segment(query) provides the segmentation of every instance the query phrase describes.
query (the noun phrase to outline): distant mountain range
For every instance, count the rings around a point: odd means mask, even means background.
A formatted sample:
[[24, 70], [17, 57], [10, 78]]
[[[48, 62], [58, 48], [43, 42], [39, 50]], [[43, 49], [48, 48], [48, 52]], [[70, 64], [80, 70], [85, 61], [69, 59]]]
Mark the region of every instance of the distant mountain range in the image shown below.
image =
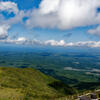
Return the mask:
[[35, 46], [37, 45], [32, 46], [24, 45], [20, 45], [6, 44], [0, 44], [0, 51], [23, 51], [28, 52], [32, 51], [37, 52], [43, 52], [47, 51], [57, 53], [58, 52], [59, 53], [66, 52], [64, 53], [69, 52], [86, 52], [84, 53], [91, 52], [100, 52], [100, 48], [96, 48], [86, 47], [68, 47], [54, 46]]

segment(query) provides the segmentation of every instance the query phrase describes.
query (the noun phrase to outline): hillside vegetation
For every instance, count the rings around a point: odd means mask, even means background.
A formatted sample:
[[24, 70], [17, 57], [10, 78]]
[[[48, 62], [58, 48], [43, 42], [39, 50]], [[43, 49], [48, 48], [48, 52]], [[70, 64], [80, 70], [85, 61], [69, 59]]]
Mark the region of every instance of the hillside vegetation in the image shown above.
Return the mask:
[[7, 68], [1, 67], [0, 70], [0, 100], [53, 100], [63, 97], [67, 95], [71, 95], [75, 93], [75, 90], [72, 88], [66, 85], [60, 81], [57, 80], [51, 77], [45, 75], [39, 71], [32, 68]]

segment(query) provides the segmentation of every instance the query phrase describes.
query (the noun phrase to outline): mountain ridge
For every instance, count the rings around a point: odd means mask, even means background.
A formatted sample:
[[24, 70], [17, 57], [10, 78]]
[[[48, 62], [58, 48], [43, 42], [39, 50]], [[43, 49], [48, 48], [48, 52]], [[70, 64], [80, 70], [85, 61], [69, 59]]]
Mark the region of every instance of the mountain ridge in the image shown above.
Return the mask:
[[60, 81], [53, 78], [49, 76], [45, 75], [39, 71], [32, 68], [14, 68], [0, 67], [0, 100], [21, 100], [19, 99], [24, 100], [44, 100], [42, 99], [47, 100], [54, 100], [58, 98], [63, 97], [67, 95], [71, 95], [75, 93], [75, 90], [72, 88], [66, 85]]

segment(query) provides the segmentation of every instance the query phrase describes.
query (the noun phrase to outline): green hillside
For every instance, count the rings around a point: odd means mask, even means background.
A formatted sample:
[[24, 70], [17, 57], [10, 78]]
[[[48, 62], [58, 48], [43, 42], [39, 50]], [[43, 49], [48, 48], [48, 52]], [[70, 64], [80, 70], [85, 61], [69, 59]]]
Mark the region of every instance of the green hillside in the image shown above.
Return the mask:
[[0, 67], [0, 100], [54, 100], [58, 98], [63, 97], [67, 95], [70, 95], [75, 93], [75, 90], [72, 88], [57, 80], [51, 77], [45, 75], [39, 71], [31, 68], [23, 68], [25, 69], [19, 68], [6, 68], [2, 67], [1, 69]]

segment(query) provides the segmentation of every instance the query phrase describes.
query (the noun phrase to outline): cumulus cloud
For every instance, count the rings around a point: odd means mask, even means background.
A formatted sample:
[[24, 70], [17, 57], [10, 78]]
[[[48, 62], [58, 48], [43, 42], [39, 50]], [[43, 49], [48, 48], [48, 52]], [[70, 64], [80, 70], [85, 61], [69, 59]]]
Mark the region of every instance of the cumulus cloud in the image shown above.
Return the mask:
[[26, 24], [31, 27], [40, 27], [45, 28], [47, 27], [52, 28], [56, 28], [54, 27], [61, 29], [69, 29], [77, 27], [85, 26], [90, 25], [100, 24], [100, 13], [97, 12], [98, 7], [100, 7], [100, 1], [98, 0], [42, 0], [42, 1], [38, 9], [33, 10], [33, 12], [31, 14], [30, 18], [28, 19]]
[[8, 37], [8, 31], [10, 27], [9, 25], [1, 25], [0, 28], [0, 39], [4, 39]]
[[1, 43], [4, 43], [15, 44], [28, 45], [42, 45], [42, 42], [38, 40], [35, 39], [31, 40], [24, 37], [19, 37], [15, 39], [13, 39], [9, 37], [6, 39], [4, 39], [0, 40]]
[[[11, 26], [12, 25], [17, 23], [22, 22], [22, 21], [24, 17], [28, 17], [28, 19], [26, 21], [26, 25], [32, 28], [36, 27], [47, 28], [51, 28], [66, 29], [64, 30], [71, 29], [77, 27], [81, 27], [89, 25], [94, 25], [98, 24], [99, 26], [95, 29], [91, 29], [87, 32], [89, 33], [98, 35], [100, 32], [100, 13], [96, 11], [100, 6], [100, 0], [42, 0], [39, 6], [39, 8], [27, 11], [19, 10], [16, 3], [9, 1], [3, 2], [2, 0], [0, 3], [0, 12], [4, 11], [8, 12], [8, 14], [12, 12], [16, 15], [15, 16], [8, 19], [5, 19], [5, 15], [4, 17], [3, 14], [0, 14], [0, 39], [4, 39], [4, 40], [0, 40], [0, 42], [14, 43], [17, 44], [31, 44], [31, 45], [35, 44], [42, 45], [61, 46], [79, 46], [96, 47], [100, 47], [100, 41], [91, 41], [81, 42], [71, 43], [67, 43], [63, 40], [58, 41], [54, 40], [49, 40], [42, 42], [44, 41], [36, 40], [37, 39], [30, 40], [23, 37], [19, 37], [18, 39], [11, 40], [13, 39], [7, 38], [8, 35], [8, 31]], [[71, 33], [68, 33], [63, 36], [69, 37], [73, 34]], [[7, 39], [5, 40], [6, 37]]]
[[18, 43], [16, 42], [22, 43], [28, 40], [24, 37], [19, 37], [16, 41], [15, 39], [16, 43]]
[[55, 40], [48, 40], [43, 43], [43, 44], [47, 45], [56, 46], [66, 46], [66, 44], [64, 40], [57, 41]]
[[7, 12], [9, 14], [12, 12], [16, 15], [7, 19], [5, 18], [6, 16], [5, 17], [1, 12], [0, 14], [0, 39], [4, 39], [8, 37], [8, 32], [11, 27], [13, 24], [22, 23], [23, 22], [23, 18], [29, 16], [29, 11], [25, 12], [27, 11], [19, 10], [17, 4], [13, 2], [9, 1], [4, 1], [6, 2], [0, 1], [0, 12], [4, 11], [2, 12]]
[[16, 39], [12, 39], [8, 37], [7, 39], [0, 40], [0, 42], [13, 44], [23, 44], [28, 40], [24, 37], [19, 37]]
[[10, 25], [15, 24], [20, 22], [21, 24], [23, 22], [23, 18], [28, 16], [28, 12], [25, 13], [23, 10], [20, 11], [19, 12], [16, 16], [11, 18], [7, 20], [6, 19], [5, 25], [6, 23]]
[[22, 22], [24, 17], [28, 17], [30, 15], [30, 11], [19, 10], [17, 4], [13, 2], [8, 1], [4, 2], [2, 2], [4, 1], [0, 2], [0, 11], [4, 11], [10, 13], [12, 12], [16, 15], [7, 19], [5, 19], [5, 17], [1, 12], [0, 17], [0, 19], [3, 19], [1, 20], [0, 21], [0, 24], [9, 24], [10, 25], [15, 24], [21, 22]]
[[[0, 16], [0, 26], [3, 25], [9, 25], [11, 28], [11, 25], [21, 22], [22, 24], [24, 16], [29, 18], [25, 21], [27, 26], [31, 28], [37, 27], [46, 28], [52, 28], [65, 29], [65, 30], [70, 29], [77, 27], [81, 27], [89, 25], [93, 25], [100, 24], [100, 13], [96, 11], [100, 6], [100, 1], [98, 0], [42, 0], [39, 6], [39, 8], [31, 10], [26, 11], [20, 10], [18, 8], [16, 3], [9, 1], [1, 1], [0, 4], [0, 12], [5, 11], [9, 13], [13, 12], [15, 15], [15, 16], [8, 19], [5, 19], [3, 15], [1, 13]], [[100, 27], [97, 27], [97, 29], [93, 29], [88, 31], [88, 33], [93, 34], [99, 34], [100, 30]], [[70, 33], [69, 35], [71, 35]], [[66, 36], [67, 38], [67, 35]], [[49, 42], [50, 44], [50, 41]]]
[[45, 41], [43, 44], [45, 45], [58, 46], [71, 47], [94, 47], [92, 48], [96, 47], [100, 47], [100, 41], [87, 41], [75, 42], [71, 42], [67, 43], [63, 40], [58, 41], [52, 40], [47, 40], [49, 41]]
[[82, 42], [70, 43], [66, 44], [66, 46], [71, 46], [82, 47], [80, 46], [85, 47], [94, 47], [92, 48], [96, 47], [100, 47], [100, 41], [84, 41], [86, 42]]
[[26, 45], [33, 45], [31, 46], [35, 45], [50, 46], [54, 46], [69, 47], [86, 47], [95, 48], [99, 48], [100, 46], [100, 41], [86, 41], [84, 42], [85, 41], [78, 42], [74, 42], [76, 43], [72, 42], [67, 43], [63, 40], [58, 41], [54, 40], [50, 40], [42, 41], [35, 39], [31, 40], [24, 37], [19, 37], [16, 39], [12, 39], [8, 37], [7, 39], [1, 39], [0, 42], [5, 43], [15, 44]]
[[54, 12], [56, 12], [59, 6], [60, 0], [53, 0], [55, 1], [49, 0], [43, 0], [41, 4], [40, 5], [40, 12], [43, 14], [48, 14]]
[[16, 3], [9, 1], [5, 2], [1, 1], [0, 4], [0, 11], [6, 11], [10, 13], [12, 12], [16, 14], [17, 14], [19, 10], [18, 11], [17, 4]]

